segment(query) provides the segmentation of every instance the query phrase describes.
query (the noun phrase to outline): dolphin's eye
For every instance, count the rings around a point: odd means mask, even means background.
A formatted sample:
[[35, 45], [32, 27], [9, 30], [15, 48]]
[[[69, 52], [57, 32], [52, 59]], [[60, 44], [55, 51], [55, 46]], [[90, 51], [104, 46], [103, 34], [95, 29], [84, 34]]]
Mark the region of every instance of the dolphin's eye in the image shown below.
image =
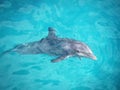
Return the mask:
[[81, 51], [77, 50], [75, 51], [78, 53]]

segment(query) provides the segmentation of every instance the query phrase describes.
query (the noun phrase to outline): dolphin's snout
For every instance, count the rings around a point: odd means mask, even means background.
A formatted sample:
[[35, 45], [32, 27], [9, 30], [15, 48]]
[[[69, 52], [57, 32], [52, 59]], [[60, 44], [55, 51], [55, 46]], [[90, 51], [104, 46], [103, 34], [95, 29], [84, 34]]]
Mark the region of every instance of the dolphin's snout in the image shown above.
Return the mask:
[[90, 54], [89, 57], [90, 58], [94, 60], [97, 60], [97, 58], [94, 54]]

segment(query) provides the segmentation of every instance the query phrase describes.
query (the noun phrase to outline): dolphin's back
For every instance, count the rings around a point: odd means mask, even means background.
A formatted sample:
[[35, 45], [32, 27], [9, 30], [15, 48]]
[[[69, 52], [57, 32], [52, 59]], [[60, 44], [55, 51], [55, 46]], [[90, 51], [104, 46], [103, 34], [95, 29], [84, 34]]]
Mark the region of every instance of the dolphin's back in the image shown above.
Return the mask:
[[[47, 38], [43, 43], [41, 46], [44, 46], [40, 49], [44, 52], [44, 53], [56, 55], [64, 55], [73, 53], [75, 51], [71, 48], [72, 42], [72, 40], [66, 38], [65, 40], [65, 38], [61, 38], [49, 39]], [[45, 45], [43, 45], [43, 44], [44, 44]], [[47, 47], [44, 47], [45, 46]], [[44, 49], [43, 50], [43, 48], [44, 48]]]

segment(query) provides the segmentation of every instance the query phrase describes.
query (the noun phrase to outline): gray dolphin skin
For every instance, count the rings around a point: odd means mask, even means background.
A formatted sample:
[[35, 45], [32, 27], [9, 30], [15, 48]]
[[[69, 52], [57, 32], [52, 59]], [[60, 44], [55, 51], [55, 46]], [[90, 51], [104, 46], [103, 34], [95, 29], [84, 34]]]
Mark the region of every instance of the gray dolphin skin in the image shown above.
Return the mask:
[[10, 52], [17, 52], [21, 54], [43, 54], [54, 55], [58, 56], [58, 57], [50, 61], [53, 62], [58, 62], [63, 60], [69, 57], [76, 56], [80, 58], [83, 57], [89, 58], [94, 60], [98, 59], [96, 57], [91, 50], [87, 45], [79, 41], [71, 39], [65, 38], [58, 38], [56, 35], [56, 30], [51, 27], [48, 27], [48, 36], [44, 38], [43, 38], [39, 41], [32, 42], [24, 44], [22, 44], [18, 45], [11, 49], [4, 52], [4, 54]]

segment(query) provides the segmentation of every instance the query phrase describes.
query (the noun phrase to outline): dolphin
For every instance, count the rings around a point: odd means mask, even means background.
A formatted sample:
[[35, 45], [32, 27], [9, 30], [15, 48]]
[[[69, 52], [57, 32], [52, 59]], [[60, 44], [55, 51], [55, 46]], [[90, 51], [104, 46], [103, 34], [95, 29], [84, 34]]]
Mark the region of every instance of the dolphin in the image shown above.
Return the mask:
[[48, 27], [48, 35], [46, 37], [41, 39], [42, 40], [27, 43], [23, 44], [20, 44], [11, 49], [6, 51], [2, 53], [2, 55], [9, 52], [16, 52], [22, 54], [42, 54], [55, 55], [59, 57], [56, 58], [51, 60], [52, 63], [53, 61], [53, 63], [61, 61], [69, 57], [76, 56], [80, 58], [83, 57], [89, 58], [94, 60], [98, 59], [96, 57], [88, 46], [84, 43], [73, 39], [65, 38], [59, 38], [56, 34], [56, 30], [54, 28], [50, 27]]

